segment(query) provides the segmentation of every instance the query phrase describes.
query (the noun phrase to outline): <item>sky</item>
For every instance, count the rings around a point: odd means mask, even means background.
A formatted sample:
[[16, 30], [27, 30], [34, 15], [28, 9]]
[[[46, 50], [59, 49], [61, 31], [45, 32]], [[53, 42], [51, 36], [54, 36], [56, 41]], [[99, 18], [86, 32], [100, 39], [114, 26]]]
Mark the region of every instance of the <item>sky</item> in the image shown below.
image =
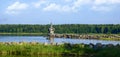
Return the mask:
[[49, 24], [51, 22], [54, 24], [120, 24], [120, 0], [0, 0], [0, 24]]

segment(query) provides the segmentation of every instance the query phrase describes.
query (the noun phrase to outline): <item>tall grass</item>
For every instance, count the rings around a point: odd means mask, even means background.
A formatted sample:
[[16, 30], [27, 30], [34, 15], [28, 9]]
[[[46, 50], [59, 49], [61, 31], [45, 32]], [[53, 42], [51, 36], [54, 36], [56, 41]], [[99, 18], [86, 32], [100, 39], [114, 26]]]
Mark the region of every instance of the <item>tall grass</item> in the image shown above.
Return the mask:
[[107, 57], [114, 56], [112, 57], [116, 56], [114, 57], [120, 57], [120, 45], [118, 46], [109, 47], [103, 48], [94, 49], [89, 47], [89, 45], [79, 44], [69, 44], [55, 45], [46, 45], [39, 43], [33, 43], [35, 44], [31, 43], [27, 43], [23, 42], [22, 44], [17, 44], [13, 43], [8, 45], [9, 44], [1, 43], [0, 44], [0, 55], [46, 55], [55, 56], [53, 55], [58, 56], [88, 56], [93, 57], [91, 56], [103, 57]]
[[67, 44], [59, 45], [45, 45], [38, 43], [37, 44], [23, 43], [22, 45], [14, 44], [8, 45], [4, 44], [0, 44], [0, 54], [8, 54], [12, 55], [10, 54], [15, 55], [64, 55], [69, 54], [76, 55], [80, 55], [84, 54], [84, 49], [86, 49], [79, 46], [81, 45], [75, 45], [71, 46]]

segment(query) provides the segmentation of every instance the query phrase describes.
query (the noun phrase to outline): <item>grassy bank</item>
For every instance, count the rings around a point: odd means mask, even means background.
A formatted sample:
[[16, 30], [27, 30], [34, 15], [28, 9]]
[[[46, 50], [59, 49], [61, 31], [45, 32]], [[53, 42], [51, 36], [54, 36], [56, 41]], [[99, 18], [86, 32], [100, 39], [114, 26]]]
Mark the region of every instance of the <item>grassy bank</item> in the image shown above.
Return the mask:
[[120, 41], [120, 38], [101, 38], [98, 40], [107, 40], [114, 41], [112, 40], [116, 41]]
[[[15, 55], [65, 55], [69, 54], [74, 55], [81, 55], [85, 52], [82, 50], [86, 49], [84, 48], [77, 47], [75, 48], [76, 47], [68, 48], [68, 46], [64, 45], [57, 45], [59, 46], [53, 45], [45, 45], [38, 43], [34, 44], [30, 43], [22, 43], [22, 46], [21, 44], [19, 45], [14, 43], [11, 45], [0, 44], [0, 54], [4, 54]], [[80, 49], [80, 51], [76, 51], [79, 49]], [[73, 49], [74, 48], [76, 49]]]
[[45, 55], [56, 56], [68, 56], [66, 55], [73, 56], [78, 56], [93, 57], [93, 56], [100, 57], [120, 57], [120, 45], [118, 45], [110, 47], [100, 48], [100, 47], [93, 49], [95, 48], [90, 48], [89, 45], [81, 44], [71, 44], [73, 45], [69, 44], [55, 45], [45, 45], [38, 43], [28, 43], [24, 42], [20, 44], [15, 43], [9, 44], [11, 45], [7, 45], [4, 43], [0, 43], [0, 55], [39, 55], [37, 56], [41, 55]]

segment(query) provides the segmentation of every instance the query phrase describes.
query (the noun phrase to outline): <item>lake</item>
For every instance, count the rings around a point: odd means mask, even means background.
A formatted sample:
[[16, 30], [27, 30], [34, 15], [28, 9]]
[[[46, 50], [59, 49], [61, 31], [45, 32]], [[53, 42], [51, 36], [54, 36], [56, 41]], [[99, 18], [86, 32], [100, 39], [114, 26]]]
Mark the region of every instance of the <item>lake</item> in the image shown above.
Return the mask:
[[[28, 42], [35, 42], [46, 43], [44, 42], [48, 43], [51, 42], [47, 39], [46, 38], [48, 37], [38, 36], [0, 36], [0, 42], [23, 42], [21, 41]], [[87, 44], [91, 43], [96, 44], [97, 43], [108, 44], [112, 44], [117, 45], [115, 44], [120, 44], [120, 41], [112, 41], [108, 40], [110, 41], [106, 40], [102, 40], [88, 39], [76, 39], [62, 38], [54, 38], [54, 43], [65, 43], [78, 44], [82, 43]]]

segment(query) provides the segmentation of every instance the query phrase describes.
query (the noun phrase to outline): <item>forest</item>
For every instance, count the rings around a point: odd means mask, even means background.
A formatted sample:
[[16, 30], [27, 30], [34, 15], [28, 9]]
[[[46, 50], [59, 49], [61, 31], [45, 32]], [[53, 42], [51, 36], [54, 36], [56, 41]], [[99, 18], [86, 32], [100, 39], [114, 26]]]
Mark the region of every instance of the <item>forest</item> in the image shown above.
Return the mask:
[[[93, 33], [97, 34], [95, 33], [100, 34], [98, 33], [103, 34], [119, 34], [120, 32], [120, 24], [63, 24], [59, 25], [53, 25], [53, 26], [55, 29], [55, 33], [61, 33], [59, 34], [66, 33], [80, 34], [84, 34], [89, 33], [87, 34], [91, 33]], [[48, 33], [48, 28], [51, 26], [49, 24], [45, 25], [41, 25], [35, 24], [37, 25], [23, 24], [1, 24], [0, 27], [0, 33]]]

